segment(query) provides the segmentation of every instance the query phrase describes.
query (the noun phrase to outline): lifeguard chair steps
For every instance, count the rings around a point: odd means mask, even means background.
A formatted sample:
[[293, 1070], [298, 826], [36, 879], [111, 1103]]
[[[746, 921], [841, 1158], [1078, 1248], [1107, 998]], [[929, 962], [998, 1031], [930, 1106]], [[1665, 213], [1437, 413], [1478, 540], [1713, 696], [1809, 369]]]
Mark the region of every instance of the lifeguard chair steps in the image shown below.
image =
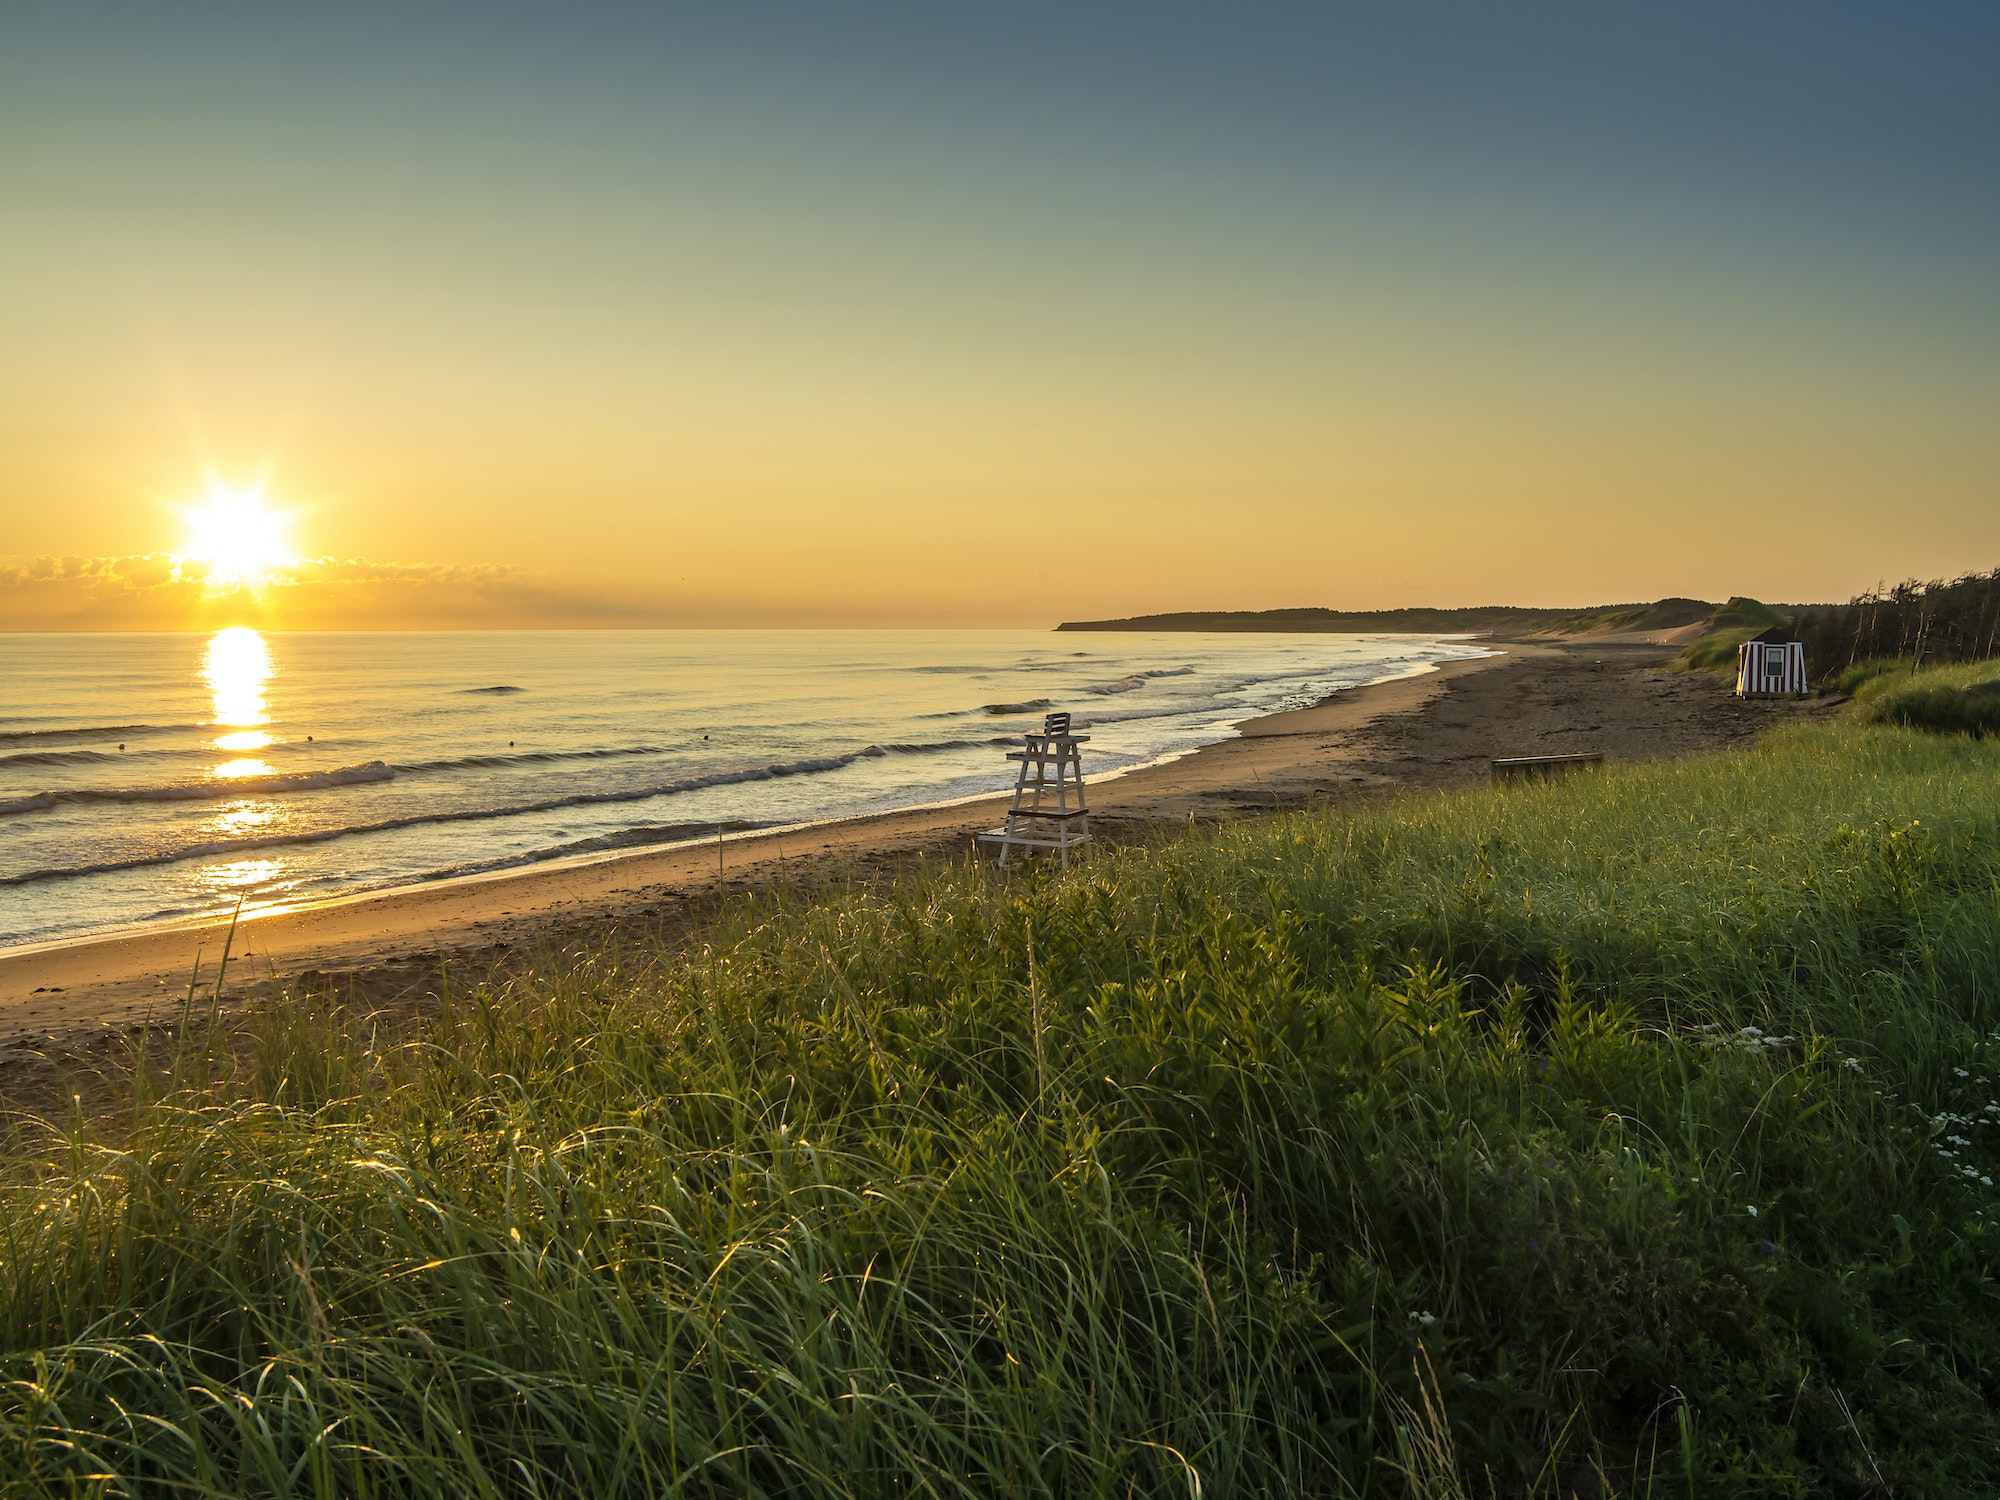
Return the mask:
[[979, 842], [999, 846], [999, 866], [1004, 868], [1016, 852], [1055, 851], [1066, 870], [1069, 850], [1091, 842], [1079, 748], [1090, 736], [1071, 733], [1071, 716], [1067, 712], [1046, 714], [1043, 730], [1024, 735], [1024, 750], [1009, 752], [1008, 759], [1020, 763], [1013, 801], [1003, 828], [976, 835]]

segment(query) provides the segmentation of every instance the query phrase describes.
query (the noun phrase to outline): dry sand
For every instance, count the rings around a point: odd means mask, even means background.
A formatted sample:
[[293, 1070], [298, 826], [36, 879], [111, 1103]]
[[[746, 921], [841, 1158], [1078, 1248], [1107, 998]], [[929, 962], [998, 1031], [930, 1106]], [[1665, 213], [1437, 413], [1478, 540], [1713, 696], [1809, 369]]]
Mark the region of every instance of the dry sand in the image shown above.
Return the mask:
[[[1583, 642], [1494, 642], [1494, 656], [1446, 665], [1435, 672], [1341, 693], [1312, 708], [1244, 722], [1239, 738], [1092, 786], [1093, 825], [1103, 838], [1131, 837], [1161, 825], [1484, 780], [1492, 757], [1594, 750], [1622, 762], [1726, 746], [1811, 706], [1737, 703], [1713, 676], [1662, 671], [1670, 652], [1655, 643], [1584, 638]], [[666, 917], [713, 899], [718, 888], [718, 845], [709, 843], [441, 882], [247, 916], [235, 934], [228, 979], [235, 994], [307, 970], [385, 979], [434, 973], [439, 955], [487, 956], [609, 919]], [[226, 920], [94, 940], [0, 950], [0, 1059], [41, 1060], [175, 1014], [199, 962], [206, 994], [224, 947]], [[722, 888], [870, 875], [922, 857], [966, 857], [974, 833], [998, 824], [1007, 799], [997, 798], [729, 838], [722, 849]]]

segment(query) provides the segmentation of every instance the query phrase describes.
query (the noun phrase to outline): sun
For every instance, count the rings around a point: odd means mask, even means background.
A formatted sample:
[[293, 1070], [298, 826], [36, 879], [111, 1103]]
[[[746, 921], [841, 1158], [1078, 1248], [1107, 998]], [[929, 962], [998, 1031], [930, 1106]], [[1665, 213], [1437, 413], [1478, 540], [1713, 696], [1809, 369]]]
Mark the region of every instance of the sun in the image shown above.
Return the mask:
[[261, 482], [236, 490], [217, 481], [211, 481], [205, 507], [182, 512], [182, 517], [192, 530], [182, 555], [207, 562], [210, 584], [259, 585], [267, 580], [272, 566], [293, 560], [294, 554], [285, 537], [286, 515], [267, 509]]

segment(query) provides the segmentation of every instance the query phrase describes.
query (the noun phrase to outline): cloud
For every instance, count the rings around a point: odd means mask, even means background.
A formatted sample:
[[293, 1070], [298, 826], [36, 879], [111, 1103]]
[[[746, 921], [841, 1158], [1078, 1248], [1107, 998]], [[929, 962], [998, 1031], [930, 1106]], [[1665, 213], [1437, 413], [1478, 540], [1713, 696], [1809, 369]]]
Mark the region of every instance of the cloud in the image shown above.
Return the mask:
[[49, 556], [0, 559], [0, 631], [204, 630], [235, 623], [282, 629], [414, 629], [642, 626], [681, 623], [673, 609], [662, 602], [568, 586], [520, 566], [399, 563], [329, 557], [294, 560], [256, 587], [212, 583], [201, 560], [155, 553], [120, 557]]

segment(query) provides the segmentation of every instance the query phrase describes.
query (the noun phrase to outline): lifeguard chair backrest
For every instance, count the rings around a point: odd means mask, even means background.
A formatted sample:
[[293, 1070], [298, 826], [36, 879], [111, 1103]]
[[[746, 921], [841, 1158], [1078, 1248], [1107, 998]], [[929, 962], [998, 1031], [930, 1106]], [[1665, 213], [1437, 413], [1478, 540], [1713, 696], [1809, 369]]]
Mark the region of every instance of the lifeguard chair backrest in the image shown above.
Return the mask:
[[1053, 712], [1045, 715], [1044, 734], [1051, 736], [1065, 736], [1070, 733], [1071, 715], [1067, 712]]

